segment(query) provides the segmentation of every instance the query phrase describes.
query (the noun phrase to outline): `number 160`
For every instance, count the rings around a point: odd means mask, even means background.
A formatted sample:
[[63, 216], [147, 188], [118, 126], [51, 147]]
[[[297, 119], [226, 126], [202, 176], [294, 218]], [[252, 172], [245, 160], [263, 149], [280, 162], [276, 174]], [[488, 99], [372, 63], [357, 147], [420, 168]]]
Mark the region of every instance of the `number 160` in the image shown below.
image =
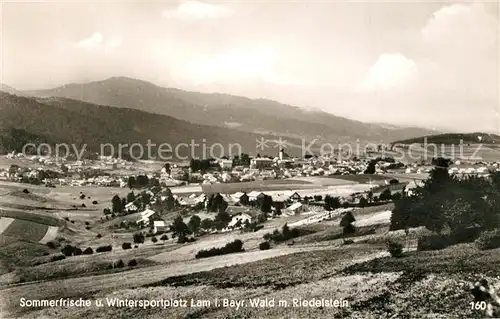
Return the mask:
[[470, 304], [472, 309], [475, 310], [486, 310], [487, 306], [487, 303], [484, 301], [480, 301], [482, 302], [471, 302]]

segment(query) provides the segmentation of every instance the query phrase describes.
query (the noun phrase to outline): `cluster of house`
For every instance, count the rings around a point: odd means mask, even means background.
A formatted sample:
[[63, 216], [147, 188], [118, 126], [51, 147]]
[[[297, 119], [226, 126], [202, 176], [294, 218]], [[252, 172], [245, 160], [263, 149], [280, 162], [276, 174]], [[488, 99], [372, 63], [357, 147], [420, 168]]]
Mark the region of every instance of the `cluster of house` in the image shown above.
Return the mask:
[[[303, 197], [298, 192], [290, 191], [283, 191], [277, 192], [273, 191], [267, 192], [253, 191], [248, 193], [238, 192], [231, 194], [219, 194], [228, 205], [226, 210], [232, 218], [228, 225], [228, 230], [236, 226], [243, 225], [247, 222], [252, 223], [261, 212], [256, 208], [250, 205], [243, 205], [242, 203], [246, 204], [257, 201], [265, 196], [271, 196], [273, 203], [272, 211], [280, 208], [282, 215], [295, 215], [310, 211], [309, 206], [302, 202]], [[134, 214], [135, 222], [138, 225], [150, 225], [153, 220], [154, 233], [166, 231], [168, 226], [156, 213], [153, 208], [156, 200], [160, 195], [151, 193], [151, 205], [147, 206], [143, 211], [139, 212], [139, 206], [134, 202], [130, 202], [125, 205], [126, 211], [130, 214]], [[174, 194], [173, 197], [180, 206], [193, 208], [197, 207], [205, 210], [208, 202], [208, 196], [205, 194], [193, 194], [189, 196], [182, 197]], [[160, 199], [165, 200], [164, 196]], [[216, 217], [214, 213], [212, 217]]]
[[[217, 160], [222, 170], [213, 170], [205, 173], [189, 172], [190, 181], [205, 184], [240, 182], [268, 179], [274, 179], [313, 176], [321, 176], [359, 174], [363, 173], [367, 167], [367, 161], [354, 158], [350, 159], [329, 159], [312, 157], [307, 159], [303, 158], [284, 158], [281, 151], [280, 156], [272, 158], [268, 157], [262, 157], [250, 158], [250, 166], [233, 166], [233, 160], [221, 159]], [[382, 174], [387, 171], [387, 167], [391, 165], [382, 161], [376, 164], [376, 173]], [[179, 175], [177, 170], [172, 176]]]

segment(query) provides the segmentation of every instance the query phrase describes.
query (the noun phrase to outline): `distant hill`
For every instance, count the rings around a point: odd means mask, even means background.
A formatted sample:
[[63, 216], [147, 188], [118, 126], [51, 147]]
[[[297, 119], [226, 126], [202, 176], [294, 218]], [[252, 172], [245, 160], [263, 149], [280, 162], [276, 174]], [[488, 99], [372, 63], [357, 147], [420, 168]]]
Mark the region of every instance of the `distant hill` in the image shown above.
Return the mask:
[[404, 139], [434, 133], [429, 130], [418, 128], [393, 127], [388, 128], [383, 125], [365, 123], [340, 117], [318, 110], [309, 110], [264, 99], [253, 99], [225, 94], [210, 94], [160, 87], [148, 82], [124, 77], [114, 77], [106, 80], [80, 84], [70, 84], [48, 90], [24, 92], [30, 95], [41, 97], [62, 97], [102, 105], [135, 109], [152, 113], [170, 116], [196, 124], [232, 128], [242, 131], [254, 133], [264, 133], [297, 138], [314, 139], [335, 143], [354, 142], [358, 139], [363, 142], [388, 142], [393, 140]]
[[424, 136], [416, 138], [401, 140], [392, 143], [395, 144], [423, 144], [425, 140], [428, 143], [438, 144], [453, 145], [457, 145], [461, 143], [466, 144], [475, 144], [479, 143], [488, 144], [500, 144], [500, 137], [499, 135], [483, 133], [479, 132], [473, 133], [450, 133]]
[[17, 90], [14, 88], [3, 83], [0, 83], [0, 91], [3, 92], [15, 95], [22, 96], [26, 96], [26, 94], [22, 92]]
[[[242, 146], [244, 152], [254, 155], [260, 150], [256, 150], [256, 139], [263, 138], [270, 139], [274, 136], [255, 134], [224, 128], [194, 124], [168, 116], [149, 113], [137, 110], [95, 105], [79, 101], [63, 98], [27, 98], [0, 92], [0, 150], [7, 151], [15, 149], [19, 151], [25, 143], [63, 143], [74, 144], [79, 147], [87, 143], [87, 151], [99, 152], [101, 144], [112, 143], [116, 148], [120, 144], [128, 144], [139, 143], [144, 146], [146, 154], [148, 140], [155, 144], [168, 143], [173, 148], [182, 143], [190, 144], [192, 140], [201, 146], [195, 146], [195, 156], [204, 157], [202, 144], [209, 146], [219, 142], [228, 151], [229, 145], [238, 143]], [[187, 145], [178, 147], [180, 156], [186, 156], [191, 153]], [[269, 144], [262, 154], [277, 154], [278, 149]], [[302, 151], [298, 148], [290, 149], [288, 153], [298, 155]], [[237, 153], [237, 148], [233, 148], [231, 154]], [[299, 141], [295, 140], [295, 145], [300, 145]], [[215, 147], [215, 155], [220, 154]], [[158, 149], [152, 146], [152, 151]]]

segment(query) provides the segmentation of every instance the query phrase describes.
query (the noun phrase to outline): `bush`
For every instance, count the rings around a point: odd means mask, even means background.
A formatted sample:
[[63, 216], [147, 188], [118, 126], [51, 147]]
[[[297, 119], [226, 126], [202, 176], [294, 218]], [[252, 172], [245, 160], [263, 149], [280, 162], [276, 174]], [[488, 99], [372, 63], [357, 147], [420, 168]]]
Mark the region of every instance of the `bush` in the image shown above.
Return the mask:
[[120, 259], [117, 263], [115, 263], [114, 267], [117, 268], [123, 268], [125, 265], [123, 261], [123, 260]]
[[85, 221], [85, 225], [87, 225], [87, 226], [91, 224], [87, 221]]
[[54, 242], [52, 241], [50, 241], [46, 243], [46, 245], [47, 247], [52, 249], [56, 249], [58, 245]]
[[76, 247], [75, 246], [73, 254], [76, 256], [81, 255], [82, 255], [83, 252], [80, 248]]
[[426, 235], [422, 236], [418, 239], [418, 242], [417, 251], [421, 251], [438, 250], [443, 249], [449, 246], [453, 243], [449, 236], [442, 235], [438, 234], [434, 234], [430, 235]]
[[133, 259], [129, 261], [128, 266], [133, 267], [137, 265], [137, 261], [134, 259]]
[[452, 240], [454, 244], [463, 243], [468, 243], [473, 242], [477, 239], [479, 238], [483, 229], [479, 227], [471, 227], [455, 232], [452, 236]]
[[122, 249], [124, 250], [131, 249], [132, 247], [131, 243], [126, 242], [122, 244]]
[[64, 255], [56, 255], [58, 256], [54, 256], [51, 258], [51, 262], [52, 262], [65, 259], [67, 257]]
[[242, 248], [243, 244], [244, 243], [240, 240], [238, 239], [225, 245], [224, 247], [220, 248], [212, 248], [208, 250], [201, 250], [196, 254], [195, 258], [205, 258], [215, 256], [228, 254], [233, 253], [241, 252], [246, 251]]
[[160, 240], [165, 241], [169, 239], [167, 235], [165, 234], [161, 236], [160, 239]]
[[65, 246], [61, 249], [61, 253], [64, 255], [68, 257], [73, 255], [75, 249], [76, 248], [70, 245], [67, 245]]
[[480, 249], [483, 250], [499, 248], [500, 246], [500, 229], [493, 229], [495, 230], [487, 231], [483, 232], [475, 242], [476, 246]]
[[87, 248], [83, 251], [84, 256], [85, 255], [89, 255], [93, 254], [93, 249], [91, 247], [89, 247]]
[[137, 244], [144, 243], [145, 237], [143, 233], [141, 232], [137, 233], [136, 232], [133, 236], [133, 240], [135, 244]]
[[151, 239], [152, 242], [155, 243], [159, 240], [157, 238], [153, 236]]
[[271, 244], [267, 241], [263, 242], [262, 241], [259, 245], [259, 249], [262, 250], [267, 250], [271, 248], [270, 245]]
[[393, 240], [389, 240], [386, 242], [386, 246], [388, 251], [391, 255], [393, 257], [394, 257], [398, 258], [403, 256], [403, 246], [400, 242]]
[[99, 203], [98, 202], [94, 200], [94, 201], [91, 203], [95, 205]]
[[134, 248], [138, 248], [139, 246], [138, 245], [134, 245]]
[[112, 246], [110, 245], [106, 246], [101, 246], [96, 249], [96, 252], [100, 253], [101, 252], [105, 252], [112, 251]]
[[103, 236], [101, 234], [97, 234], [97, 238], [101, 238]]
[[268, 233], [263, 236], [264, 241], [273, 241], [276, 243], [278, 243], [286, 241], [290, 239], [296, 238], [301, 236], [299, 229], [296, 228], [290, 229], [287, 224], [285, 224], [282, 229], [282, 233], [277, 229], [272, 233]]

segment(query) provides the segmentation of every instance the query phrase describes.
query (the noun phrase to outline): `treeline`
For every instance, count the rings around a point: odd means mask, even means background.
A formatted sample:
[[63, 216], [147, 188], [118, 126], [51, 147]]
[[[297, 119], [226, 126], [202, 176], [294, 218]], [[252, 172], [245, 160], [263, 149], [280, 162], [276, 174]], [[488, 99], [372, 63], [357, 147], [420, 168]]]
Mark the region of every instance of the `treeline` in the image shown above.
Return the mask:
[[139, 189], [149, 187], [160, 187], [160, 183], [158, 179], [159, 178], [154, 177], [150, 178], [146, 175], [139, 175], [137, 176], [129, 176], [128, 181], [127, 179], [127, 184], [130, 189]]
[[200, 250], [195, 256], [195, 258], [205, 258], [209, 257], [222, 255], [234, 253], [242, 252], [246, 251], [243, 248], [243, 242], [238, 239], [234, 241], [227, 244], [223, 247], [219, 248], [214, 248], [216, 247], [206, 250]]
[[[465, 144], [474, 143], [478, 143], [495, 144], [500, 143], [500, 137], [499, 135], [476, 132], [477, 133], [469, 133], [465, 134], [455, 133], [451, 133], [435, 135], [423, 137], [415, 138], [394, 142], [394, 144], [423, 144], [425, 140], [429, 144], [447, 144], [449, 145], [454, 144], [459, 145], [461, 141]], [[477, 138], [481, 135], [481, 139]]]
[[[412, 195], [406, 195], [395, 201], [395, 207], [392, 213], [390, 230], [405, 229], [412, 227], [424, 226], [438, 235], [448, 234], [456, 242], [465, 240], [472, 241], [479, 235], [480, 231], [496, 229], [500, 226], [500, 173], [493, 174], [489, 179], [473, 176], [460, 179], [452, 177], [448, 174], [449, 160], [438, 158], [434, 160], [436, 167], [431, 171], [429, 179], [425, 181], [423, 186], [412, 189]], [[475, 228], [479, 231], [470, 231]]]

